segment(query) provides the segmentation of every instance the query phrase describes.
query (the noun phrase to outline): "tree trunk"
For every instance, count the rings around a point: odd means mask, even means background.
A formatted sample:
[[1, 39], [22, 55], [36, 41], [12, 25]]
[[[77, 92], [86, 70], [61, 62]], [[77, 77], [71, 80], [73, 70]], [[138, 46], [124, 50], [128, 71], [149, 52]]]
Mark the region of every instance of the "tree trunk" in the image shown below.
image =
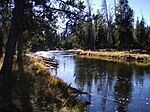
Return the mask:
[[18, 38], [18, 44], [17, 48], [18, 52], [17, 55], [17, 59], [18, 63], [22, 62], [22, 55], [23, 41], [23, 32], [20, 32]]
[[18, 63], [22, 63], [22, 56], [23, 42], [23, 24], [22, 20], [23, 22], [24, 12], [24, 2], [26, 1], [22, 0], [21, 1], [21, 3], [19, 4], [21, 8], [19, 15], [20, 16], [19, 23], [19, 29], [18, 38], [18, 42], [17, 51], [18, 49], [17, 59]]
[[0, 59], [3, 55], [3, 35], [1, 29], [0, 32]]
[[90, 49], [93, 50], [94, 50], [94, 41], [93, 34], [93, 30], [92, 17], [91, 19], [89, 29], [91, 30], [89, 32], [91, 45]]
[[13, 61], [15, 50], [17, 39], [19, 31], [21, 21], [22, 21], [20, 16], [23, 10], [23, 9], [22, 5], [24, 0], [14, 0], [15, 2], [15, 7], [13, 11], [13, 16], [12, 18], [10, 31], [9, 33], [7, 46], [5, 55], [3, 64], [1, 69], [2, 75], [4, 75], [10, 77], [11, 77], [12, 67]]

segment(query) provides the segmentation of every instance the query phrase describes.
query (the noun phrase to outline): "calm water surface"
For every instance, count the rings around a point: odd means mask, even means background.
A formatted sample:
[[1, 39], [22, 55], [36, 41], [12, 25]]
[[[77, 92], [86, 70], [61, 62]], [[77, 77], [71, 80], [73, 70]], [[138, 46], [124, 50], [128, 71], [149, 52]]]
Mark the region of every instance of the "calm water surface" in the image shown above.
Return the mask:
[[83, 97], [83, 99], [91, 101], [91, 105], [87, 107], [87, 112], [150, 112], [150, 67], [148, 66], [140, 66], [134, 65], [128, 62], [126, 63], [109, 62], [107, 61], [94, 59], [90, 59], [80, 58], [76, 56], [70, 55], [66, 55], [59, 53], [54, 53], [55, 56], [59, 63], [59, 68], [51, 70], [53, 75], [57, 75], [57, 76], [65, 81], [69, 84], [71, 83], [71, 86], [75, 87], [83, 91], [89, 92], [91, 94], [91, 98], [89, 99]]

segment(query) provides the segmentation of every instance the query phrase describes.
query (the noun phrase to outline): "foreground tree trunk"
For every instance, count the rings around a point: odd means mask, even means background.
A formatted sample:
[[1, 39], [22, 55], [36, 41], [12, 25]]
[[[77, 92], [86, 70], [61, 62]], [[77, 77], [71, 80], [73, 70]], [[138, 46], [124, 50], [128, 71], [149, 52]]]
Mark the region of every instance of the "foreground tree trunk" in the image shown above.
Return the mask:
[[23, 33], [23, 24], [22, 20], [23, 22], [24, 12], [24, 6], [25, 2], [26, 1], [22, 0], [20, 4], [19, 4], [22, 9], [21, 9], [19, 14], [20, 18], [19, 23], [19, 29], [18, 38], [18, 42], [17, 51], [18, 49], [17, 58], [18, 64], [22, 64], [22, 56], [23, 42], [23, 36], [24, 38]]
[[1, 29], [0, 32], [0, 59], [3, 55], [3, 35]]
[[17, 57], [17, 61], [18, 63], [22, 62], [22, 55], [23, 41], [23, 32], [20, 32], [18, 37], [18, 41], [17, 50], [18, 50]]
[[1, 70], [1, 74], [7, 76], [7, 77], [11, 77], [11, 74], [13, 61], [15, 50], [17, 39], [19, 32], [20, 24], [22, 20], [21, 20], [20, 16], [23, 11], [23, 9], [22, 5], [24, 0], [14, 0], [15, 2], [15, 7], [13, 11], [13, 17], [11, 22], [11, 26], [9, 34], [8, 41], [6, 49], [6, 51], [3, 64]]

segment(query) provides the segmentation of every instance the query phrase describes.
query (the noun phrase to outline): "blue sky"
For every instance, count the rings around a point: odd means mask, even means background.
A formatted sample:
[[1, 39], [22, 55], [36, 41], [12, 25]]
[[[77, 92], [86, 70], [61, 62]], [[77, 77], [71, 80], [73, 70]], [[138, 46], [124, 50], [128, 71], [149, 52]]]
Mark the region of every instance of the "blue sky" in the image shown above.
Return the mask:
[[[138, 15], [139, 19], [141, 19], [143, 14], [145, 21], [147, 25], [150, 25], [150, 0], [128, 0], [130, 8], [131, 7], [134, 11], [134, 13], [135, 23]], [[102, 0], [91, 0], [93, 5], [92, 7], [94, 11], [95, 10], [96, 12], [97, 9], [101, 9], [101, 6]], [[108, 7], [114, 7], [114, 0], [106, 0], [106, 1], [108, 5]], [[118, 3], [118, 0], [115, 1]]]

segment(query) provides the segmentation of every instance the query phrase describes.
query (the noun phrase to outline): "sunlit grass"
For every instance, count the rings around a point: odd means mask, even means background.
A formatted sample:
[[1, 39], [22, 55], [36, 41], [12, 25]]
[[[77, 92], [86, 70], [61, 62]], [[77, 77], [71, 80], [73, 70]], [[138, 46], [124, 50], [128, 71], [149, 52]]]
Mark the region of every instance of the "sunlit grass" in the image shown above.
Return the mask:
[[112, 52], [104, 51], [86, 51], [79, 49], [75, 50], [71, 50], [71, 52], [81, 55], [81, 57], [93, 58], [106, 60], [109, 61], [124, 62], [125, 62], [125, 60], [121, 60], [121, 57], [127, 56], [128, 58], [129, 56], [132, 61], [132, 63], [139, 65], [144, 65], [142, 66], [149, 65], [150, 65], [150, 56], [149, 54], [145, 54], [131, 53], [127, 51], [110, 51]]
[[4, 58], [0, 58], [0, 69], [2, 67], [3, 59]]

